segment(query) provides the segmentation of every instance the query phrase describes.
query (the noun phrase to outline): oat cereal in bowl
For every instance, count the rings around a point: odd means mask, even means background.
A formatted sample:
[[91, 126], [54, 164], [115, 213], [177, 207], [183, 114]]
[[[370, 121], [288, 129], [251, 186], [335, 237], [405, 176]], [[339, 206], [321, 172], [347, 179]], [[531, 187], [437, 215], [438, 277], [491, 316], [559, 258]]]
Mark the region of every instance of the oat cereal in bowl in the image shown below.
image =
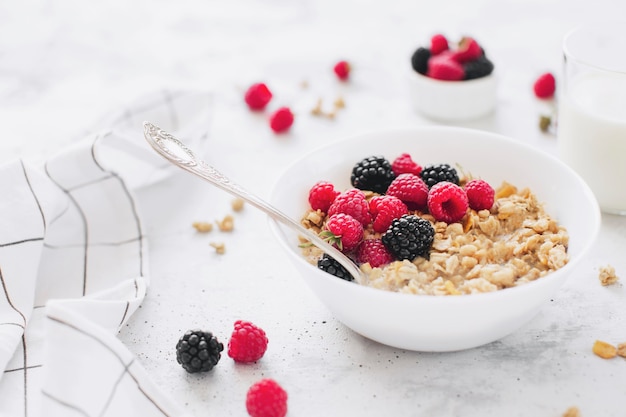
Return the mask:
[[358, 284], [341, 274], [331, 258], [272, 220], [270, 226], [282, 248], [308, 286], [340, 322], [364, 337], [398, 348], [423, 351], [450, 351], [480, 346], [512, 333], [535, 316], [570, 276], [575, 277], [585, 273], [576, 268], [598, 233], [601, 215], [593, 195], [580, 177], [556, 158], [516, 140], [492, 133], [446, 126], [426, 126], [418, 128], [381, 131], [348, 138], [314, 150], [292, 164], [276, 182], [271, 197], [273, 204], [341, 249], [366, 273]]

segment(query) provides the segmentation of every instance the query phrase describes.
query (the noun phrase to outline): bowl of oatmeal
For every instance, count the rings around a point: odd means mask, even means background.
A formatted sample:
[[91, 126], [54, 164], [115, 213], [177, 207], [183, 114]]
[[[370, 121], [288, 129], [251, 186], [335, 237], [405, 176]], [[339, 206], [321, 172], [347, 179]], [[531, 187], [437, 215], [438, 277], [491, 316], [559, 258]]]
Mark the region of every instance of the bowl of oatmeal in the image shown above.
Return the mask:
[[[383, 219], [381, 223], [361, 221], [363, 232], [355, 238], [361, 242], [345, 242], [350, 256], [366, 275], [361, 282], [341, 278], [320, 261], [324, 254], [282, 225], [270, 219], [270, 228], [305, 283], [338, 320], [358, 334], [383, 344], [407, 350], [445, 352], [477, 347], [509, 335], [531, 320], [569, 278], [580, 277], [583, 272], [575, 268], [594, 241], [600, 228], [600, 212], [594, 196], [584, 181], [572, 170], [556, 158], [519, 141], [488, 132], [445, 126], [425, 126], [417, 128], [380, 131], [351, 137], [312, 151], [290, 165], [278, 179], [271, 194], [270, 201], [284, 212], [318, 233], [334, 231], [330, 219], [336, 216], [337, 207], [355, 205], [339, 203], [339, 195], [363, 194], [372, 219]], [[447, 200], [437, 205], [435, 197], [413, 204], [401, 194], [391, 192], [392, 185], [379, 186], [358, 180], [357, 167], [388, 163], [395, 170], [412, 164], [396, 164], [396, 159], [405, 155], [419, 170], [413, 174], [391, 172], [389, 182], [401, 176], [416, 176], [446, 164], [444, 178], [434, 185], [424, 175], [428, 195], [435, 188], [451, 188], [465, 205]], [[477, 206], [470, 196], [468, 182], [477, 180], [490, 185], [493, 191], [490, 206]], [[332, 192], [325, 191], [335, 206], [314, 209], [309, 199], [311, 191], [318, 183], [332, 184]], [[365, 240], [380, 240], [392, 254], [366, 258], [359, 252]], [[398, 218], [408, 218], [420, 224], [418, 238], [391, 231], [399, 227]], [[388, 244], [392, 239], [384, 235], [391, 235], [402, 247], [405, 240], [419, 248], [407, 255]], [[396, 215], [383, 218], [385, 199], [392, 201], [390, 212]], [[405, 205], [392, 200], [400, 197]]]

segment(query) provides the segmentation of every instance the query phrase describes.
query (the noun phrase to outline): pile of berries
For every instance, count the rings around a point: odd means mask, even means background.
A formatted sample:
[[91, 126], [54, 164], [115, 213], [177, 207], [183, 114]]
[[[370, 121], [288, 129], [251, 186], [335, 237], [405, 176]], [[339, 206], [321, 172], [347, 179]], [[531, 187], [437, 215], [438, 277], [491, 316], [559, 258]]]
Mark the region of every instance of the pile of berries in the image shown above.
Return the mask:
[[435, 79], [449, 81], [456, 81], [476, 79], [490, 75], [494, 69], [494, 64], [486, 56], [484, 50], [473, 37], [464, 37], [455, 45], [451, 45], [447, 38], [441, 34], [436, 34], [431, 38], [429, 47], [417, 47], [411, 58], [411, 63], [413, 70], [421, 74]]
[[[428, 257], [435, 233], [432, 221], [451, 223], [460, 222], [469, 210], [490, 210], [494, 204], [495, 190], [483, 179], [470, 179], [462, 182], [455, 168], [445, 163], [422, 166], [415, 162], [409, 153], [403, 153], [391, 162], [383, 156], [369, 156], [359, 161], [353, 166], [350, 177], [352, 188], [339, 192], [329, 181], [320, 181], [313, 185], [309, 191], [308, 199], [311, 209], [325, 214], [320, 236], [353, 259], [357, 265], [368, 263], [373, 267], [380, 267], [397, 260], [413, 260], [419, 256]], [[318, 261], [318, 268], [347, 281], [353, 279], [338, 262], [325, 253]]]
[[[224, 349], [224, 345], [211, 332], [198, 329], [185, 331], [176, 344], [176, 360], [188, 373], [194, 373], [211, 371], [217, 364], [221, 358], [221, 353]], [[252, 385], [247, 392], [245, 405], [249, 415], [253, 417], [284, 417], [287, 412], [287, 392], [274, 380], [270, 378], [264, 378]], [[228, 343], [228, 356], [238, 363], [245, 363], [254, 362], [262, 358], [266, 351], [268, 343], [268, 339], [264, 330], [248, 321], [237, 320]]]
[[[188, 373], [204, 372], [212, 370], [221, 358], [221, 353], [224, 349], [224, 345], [210, 332], [197, 329], [186, 331], [176, 344], [176, 355], [177, 361]], [[254, 362], [262, 358], [267, 349], [268, 339], [263, 329], [248, 321], [238, 320], [234, 323], [234, 328], [229, 341], [227, 353], [235, 362], [242, 363]]]
[[[263, 111], [272, 99], [273, 94], [265, 83], [254, 83], [246, 91], [244, 95], [244, 99], [250, 110], [257, 111]], [[282, 133], [288, 131], [294, 122], [294, 115], [289, 107], [283, 106], [273, 111], [269, 117], [269, 124], [271, 129], [276, 133]]]

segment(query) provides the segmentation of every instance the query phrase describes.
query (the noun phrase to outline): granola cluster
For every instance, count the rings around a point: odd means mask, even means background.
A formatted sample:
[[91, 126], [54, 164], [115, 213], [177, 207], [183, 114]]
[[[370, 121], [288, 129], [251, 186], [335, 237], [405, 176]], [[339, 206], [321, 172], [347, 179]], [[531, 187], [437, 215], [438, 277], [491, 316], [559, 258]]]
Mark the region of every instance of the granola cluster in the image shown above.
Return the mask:
[[[461, 222], [453, 223], [437, 222], [428, 214], [419, 214], [432, 222], [435, 230], [434, 240], [428, 258], [420, 257], [413, 260], [396, 261], [377, 269], [365, 264], [360, 267], [368, 277], [362, 284], [389, 291], [430, 295], [456, 295], [489, 292], [528, 283], [562, 267], [569, 261], [567, 250], [569, 237], [565, 228], [561, 226], [546, 212], [533, 193], [527, 188], [519, 190], [514, 186], [505, 182], [496, 190], [495, 202], [491, 210], [469, 210]], [[304, 215], [302, 223], [307, 227], [319, 230], [324, 220], [324, 212], [310, 211]], [[316, 247], [306, 246], [302, 252], [310, 262], [315, 262], [321, 253]], [[379, 236], [371, 230], [367, 230], [365, 238]]]

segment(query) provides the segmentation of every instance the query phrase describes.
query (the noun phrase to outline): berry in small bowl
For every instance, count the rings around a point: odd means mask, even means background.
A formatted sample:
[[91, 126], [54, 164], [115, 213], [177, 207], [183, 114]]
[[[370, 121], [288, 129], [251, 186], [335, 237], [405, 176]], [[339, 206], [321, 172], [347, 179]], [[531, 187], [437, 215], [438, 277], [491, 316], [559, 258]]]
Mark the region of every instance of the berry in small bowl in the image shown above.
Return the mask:
[[494, 110], [496, 99], [496, 79], [494, 75], [494, 65], [478, 42], [473, 37], [464, 37], [456, 44], [451, 43], [444, 35], [438, 34], [431, 38], [430, 45], [418, 47], [411, 56], [410, 93], [413, 104], [417, 111], [430, 118], [444, 122], [467, 121], [487, 115]]

